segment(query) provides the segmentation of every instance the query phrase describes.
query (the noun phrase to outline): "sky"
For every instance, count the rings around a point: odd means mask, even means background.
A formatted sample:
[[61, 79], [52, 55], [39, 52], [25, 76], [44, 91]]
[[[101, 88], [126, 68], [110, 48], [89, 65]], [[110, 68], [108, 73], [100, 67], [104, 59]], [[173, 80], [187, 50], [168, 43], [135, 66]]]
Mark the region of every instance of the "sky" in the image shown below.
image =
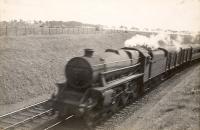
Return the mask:
[[154, 28], [168, 29], [179, 30], [200, 31], [200, 0], [0, 0], [0, 20], [6, 20], [21, 19], [29, 21], [37, 20], [41, 20], [43, 21], [47, 20], [78, 21], [86, 23], [96, 24], [100, 24], [114, 26], [118, 26], [122, 25], [130, 27], [133, 26], [141, 28]]

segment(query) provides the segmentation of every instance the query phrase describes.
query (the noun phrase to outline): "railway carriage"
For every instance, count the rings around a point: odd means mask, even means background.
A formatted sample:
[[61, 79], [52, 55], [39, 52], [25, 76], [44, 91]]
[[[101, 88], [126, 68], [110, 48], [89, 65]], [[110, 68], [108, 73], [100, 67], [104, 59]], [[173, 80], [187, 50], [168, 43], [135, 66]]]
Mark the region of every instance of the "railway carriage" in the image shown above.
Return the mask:
[[174, 46], [173, 46], [166, 46], [161, 48], [159, 48], [165, 51], [167, 59], [166, 60], [166, 64], [162, 66], [166, 67], [165, 68], [165, 71], [167, 71], [171, 70], [176, 67], [176, 66], [180, 64], [178, 61], [180, 61], [180, 57], [181, 59], [180, 55], [181, 54], [179, 49], [178, 51]]
[[200, 59], [200, 45], [198, 44], [193, 44], [195, 45], [190, 45], [192, 48], [192, 55], [191, 59], [192, 61]]
[[190, 58], [192, 53], [192, 51], [191, 53], [192, 49], [191, 46], [187, 45], [183, 45], [181, 46], [182, 54], [182, 63], [186, 63], [192, 59]]

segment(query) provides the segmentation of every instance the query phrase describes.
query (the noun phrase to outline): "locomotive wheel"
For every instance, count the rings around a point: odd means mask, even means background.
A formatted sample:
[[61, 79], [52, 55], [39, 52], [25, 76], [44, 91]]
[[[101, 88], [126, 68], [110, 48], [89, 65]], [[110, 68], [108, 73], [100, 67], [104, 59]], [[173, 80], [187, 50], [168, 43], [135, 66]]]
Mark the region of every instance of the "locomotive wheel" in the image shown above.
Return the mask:
[[122, 94], [121, 99], [121, 104], [122, 106], [126, 106], [128, 104], [130, 96], [130, 94]]
[[140, 89], [138, 85], [139, 84], [136, 84], [133, 90], [133, 94], [132, 94], [134, 99], [138, 98], [139, 96]]
[[94, 122], [93, 124], [92, 120], [88, 119], [85, 119], [85, 122], [88, 127], [91, 128], [94, 126]]
[[120, 110], [120, 99], [116, 99], [115, 103], [112, 105], [112, 107], [111, 111], [114, 113], [115, 113]]
[[141, 93], [141, 89], [139, 85], [140, 84], [133, 82], [135, 83], [130, 84], [132, 85], [131, 88], [131, 93], [129, 93], [128, 98], [127, 105], [132, 103], [137, 99], [140, 97], [142, 92]]
[[86, 125], [90, 128], [93, 128], [96, 124], [95, 120], [96, 122], [99, 116], [100, 115], [96, 112], [92, 111], [89, 112], [85, 115], [83, 117], [84, 120]]

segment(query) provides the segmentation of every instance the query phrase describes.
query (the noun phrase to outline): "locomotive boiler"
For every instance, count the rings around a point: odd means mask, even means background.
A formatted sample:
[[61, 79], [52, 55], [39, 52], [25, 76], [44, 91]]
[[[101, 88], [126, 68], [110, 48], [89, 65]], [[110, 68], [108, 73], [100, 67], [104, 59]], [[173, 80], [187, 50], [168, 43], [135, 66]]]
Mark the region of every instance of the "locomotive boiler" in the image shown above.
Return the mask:
[[[119, 50], [107, 49], [103, 55], [101, 56], [97, 55], [93, 55], [94, 51], [91, 49], [85, 49], [85, 53], [84, 56], [80, 57], [76, 57], [71, 59], [66, 66], [65, 72], [68, 84], [71, 87], [79, 89], [83, 89], [89, 87], [93, 87], [100, 82], [101, 78], [100, 77], [102, 72], [108, 72], [113, 70], [122, 68], [130, 66], [135, 64], [138, 63], [139, 58], [139, 54], [137, 51], [133, 50], [125, 50], [121, 49]], [[111, 80], [117, 77], [118, 76], [124, 75], [131, 72], [127, 69], [122, 71], [117, 71], [113, 73], [111, 73], [107, 76], [107, 80]]]

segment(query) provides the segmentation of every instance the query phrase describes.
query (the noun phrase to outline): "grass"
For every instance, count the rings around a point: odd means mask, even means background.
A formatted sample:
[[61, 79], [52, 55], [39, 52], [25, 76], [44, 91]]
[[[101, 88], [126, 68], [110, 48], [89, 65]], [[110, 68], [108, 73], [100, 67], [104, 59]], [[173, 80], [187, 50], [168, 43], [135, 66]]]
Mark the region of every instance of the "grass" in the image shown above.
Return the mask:
[[9, 104], [14, 103], [36, 97], [40, 95], [50, 94], [56, 91], [55, 83], [61, 82], [65, 82], [64, 72], [64, 68], [67, 60], [75, 56], [79, 56], [83, 55], [83, 49], [88, 48], [93, 48], [95, 51], [95, 53], [102, 54], [105, 49], [110, 48], [119, 48], [123, 46], [125, 40], [130, 38], [135, 34], [131, 33], [117, 33], [113, 34], [91, 34], [69, 35], [35, 36], [1, 37], [0, 40], [0, 104]]

